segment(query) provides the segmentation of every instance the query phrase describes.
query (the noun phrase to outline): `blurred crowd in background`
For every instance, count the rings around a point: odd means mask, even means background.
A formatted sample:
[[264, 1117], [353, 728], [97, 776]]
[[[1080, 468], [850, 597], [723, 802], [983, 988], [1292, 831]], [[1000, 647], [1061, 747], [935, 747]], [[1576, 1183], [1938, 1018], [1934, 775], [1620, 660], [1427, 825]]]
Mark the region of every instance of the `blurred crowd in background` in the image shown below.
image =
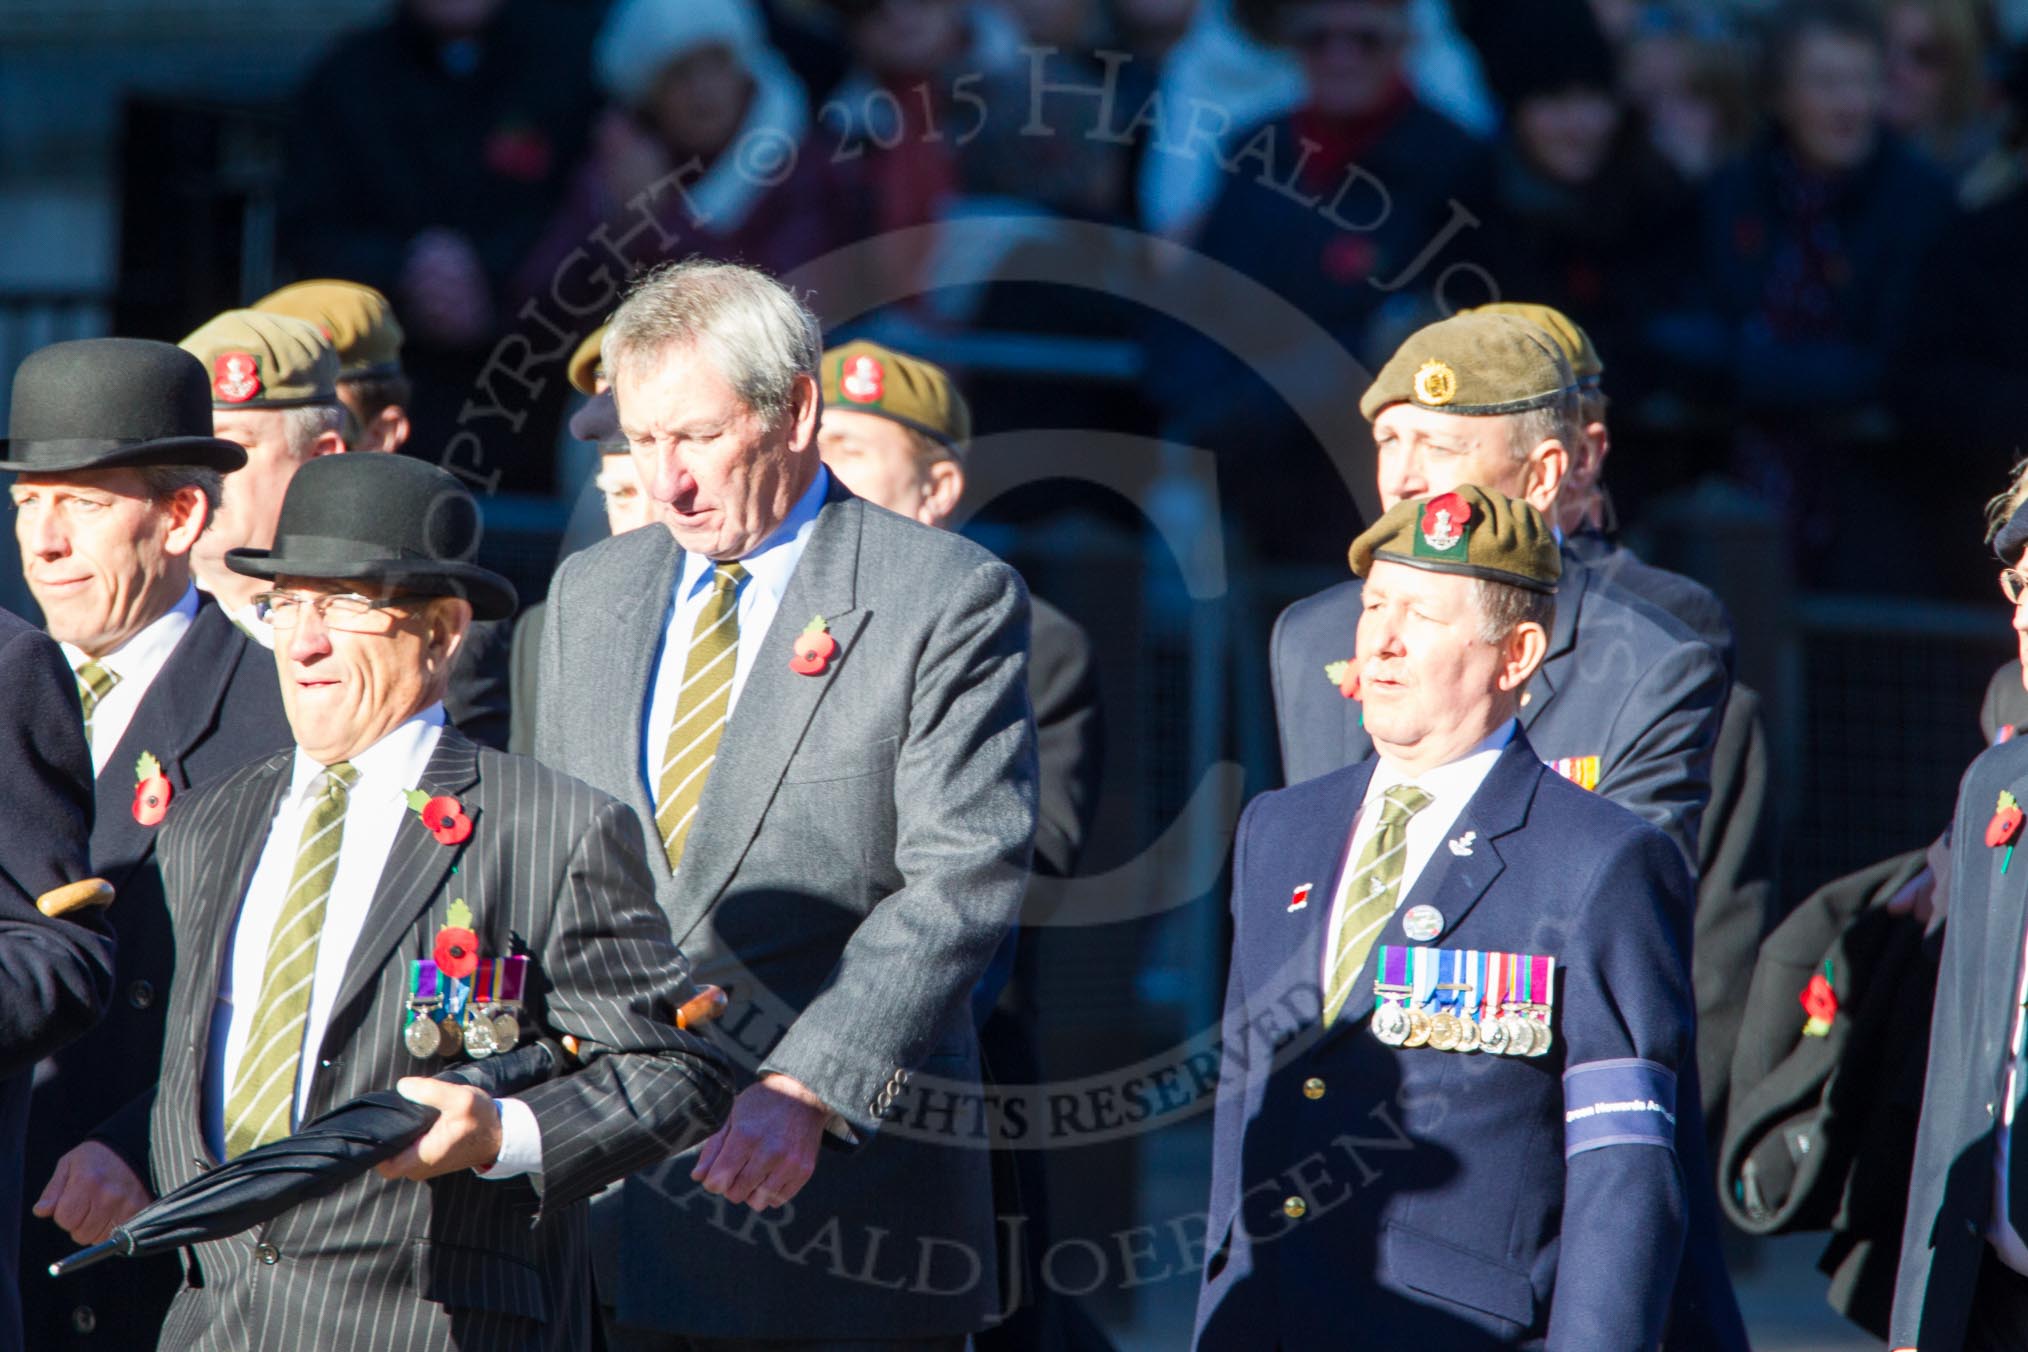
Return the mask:
[[[1351, 422], [1351, 394], [1331, 380], [1345, 353], [1370, 372], [1402, 336], [1441, 313], [1499, 296], [1552, 303], [1583, 323], [1606, 358], [1615, 405], [1615, 499], [1623, 517], [1708, 475], [1731, 483], [1776, 514], [1806, 585], [1983, 597], [1977, 507], [2013, 463], [2028, 394], [2011, 376], [2028, 342], [2011, 320], [2028, 274], [2013, 245], [2025, 212], [2028, 69], [2015, 55], [2028, 7], [1978, 0], [1643, 3], [1627, 0], [922, 0], [405, 0], [385, 22], [340, 39], [301, 84], [290, 119], [276, 247], [283, 274], [353, 277], [387, 291], [408, 328], [422, 454], [449, 442], [494, 346], [544, 300], [567, 294], [593, 235], [625, 238], [628, 263], [695, 254], [741, 259], [802, 281], [827, 319], [1121, 340], [1134, 368], [1130, 399], [1069, 395], [1061, 424], [1150, 432], [1219, 454], [1225, 505], [1256, 555], [1313, 561], [1350, 538], [1351, 515], [1282, 511], [1339, 482], [1325, 438]], [[554, 382], [517, 392], [536, 423], [513, 434], [524, 448], [561, 419]], [[1914, 512], [1937, 529], [1934, 550], [1876, 549], [1886, 524]], [[545, 458], [502, 455], [509, 487], [553, 488]], [[1317, 326], [1290, 330], [1269, 296]], [[1177, 310], [1218, 312], [1220, 333]]]

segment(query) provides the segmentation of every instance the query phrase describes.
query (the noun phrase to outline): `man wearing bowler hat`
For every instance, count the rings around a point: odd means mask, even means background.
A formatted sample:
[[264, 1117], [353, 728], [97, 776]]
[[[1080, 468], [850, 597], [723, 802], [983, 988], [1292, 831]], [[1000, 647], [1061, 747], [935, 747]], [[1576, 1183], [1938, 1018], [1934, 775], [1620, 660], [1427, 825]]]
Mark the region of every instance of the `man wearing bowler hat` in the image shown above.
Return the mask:
[[[251, 608], [257, 585], [226, 567], [223, 556], [234, 547], [264, 547], [272, 541], [283, 498], [296, 472], [311, 459], [348, 450], [349, 414], [341, 400], [341, 362], [335, 341], [316, 325], [292, 314], [248, 309], [224, 312], [182, 340], [181, 347], [199, 357], [209, 370], [217, 434], [246, 448], [247, 465], [227, 478], [224, 510], [197, 552], [198, 583], [216, 594], [239, 625], [265, 646], [273, 637]], [[512, 629], [503, 621], [474, 623], [452, 673], [445, 708], [462, 732], [487, 746], [504, 746], [508, 733], [508, 650]]]
[[[0, 612], [0, 783], [5, 785], [0, 825], [0, 1349], [42, 1345], [23, 1341], [18, 1275], [22, 1270], [19, 1247], [24, 1175], [20, 1165], [30, 1107], [30, 1067], [94, 1025], [112, 997], [115, 940], [102, 914], [85, 911], [63, 919], [46, 918], [35, 906], [39, 895], [89, 876], [93, 814], [91, 758], [84, 736], [76, 684], [57, 644], [17, 615]], [[0, 461], [50, 455], [56, 442], [77, 451], [70, 413], [83, 401], [76, 396], [65, 409], [25, 407], [17, 384], [7, 441], [0, 443]], [[122, 410], [100, 428], [96, 450], [143, 444], [174, 428], [157, 408]]]
[[[427, 1135], [373, 1173], [242, 1236], [195, 1246], [162, 1340], [182, 1352], [376, 1347], [401, 1352], [456, 1348], [576, 1350], [589, 1343], [591, 1308], [584, 1272], [584, 1200], [610, 1182], [702, 1138], [731, 1101], [719, 1056], [673, 1022], [688, 976], [653, 896], [638, 825], [625, 805], [533, 762], [479, 747], [446, 723], [442, 702], [451, 662], [473, 616], [504, 617], [516, 601], [508, 581], [474, 563], [478, 505], [449, 473], [403, 456], [340, 456], [306, 465], [289, 488], [272, 548], [235, 549], [227, 564], [264, 585], [255, 602], [277, 637], [275, 657], [295, 745], [188, 797], [165, 832], [162, 869], [181, 944], [168, 1014], [178, 1053], [164, 1058], [147, 1134], [153, 1188], [164, 1192], [354, 1096], [391, 1087], [441, 1113]], [[576, 1039], [583, 1065], [505, 1100], [429, 1077], [450, 1063], [504, 1049], [531, 1035]]]
[[[77, 1224], [81, 1198], [137, 1185], [145, 1158], [124, 1159], [88, 1135], [154, 1081], [174, 952], [155, 850], [160, 823], [179, 797], [288, 742], [280, 694], [268, 656], [192, 580], [192, 557], [218, 503], [221, 478], [245, 461], [242, 447], [214, 436], [207, 375], [197, 359], [167, 343], [114, 338], [52, 344], [28, 357], [15, 376], [8, 450], [0, 469], [9, 475], [23, 573], [76, 682], [96, 786], [90, 868], [116, 887], [117, 989], [98, 1028], [38, 1066], [26, 1150], [22, 1157], [38, 1216], [74, 1177], [94, 1183], [48, 1220], [25, 1221], [26, 1270], [38, 1272], [70, 1248], [57, 1224]], [[177, 1264], [159, 1258], [120, 1273], [85, 1273], [77, 1282], [27, 1284], [23, 1306], [30, 1346], [122, 1349], [151, 1343], [177, 1281]]]

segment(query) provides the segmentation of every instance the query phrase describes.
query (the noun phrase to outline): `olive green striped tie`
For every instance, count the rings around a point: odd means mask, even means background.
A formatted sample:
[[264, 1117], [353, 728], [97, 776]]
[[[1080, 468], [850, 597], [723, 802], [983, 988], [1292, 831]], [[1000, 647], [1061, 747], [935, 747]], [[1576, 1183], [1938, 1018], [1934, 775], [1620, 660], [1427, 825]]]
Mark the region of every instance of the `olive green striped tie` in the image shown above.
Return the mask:
[[95, 660], [88, 660], [76, 669], [74, 675], [78, 685], [83, 713], [84, 730], [88, 746], [91, 739], [94, 712], [101, 701], [119, 683], [120, 675]]
[[1395, 909], [1404, 868], [1408, 821], [1433, 801], [1432, 795], [1413, 785], [1397, 785], [1383, 792], [1378, 827], [1366, 843], [1339, 892], [1335, 909], [1341, 918], [1324, 1010], [1325, 1025], [1335, 1022], [1380, 931]]
[[656, 823], [672, 873], [677, 869], [729, 716], [738, 645], [737, 592], [749, 573], [733, 561], [716, 565], [713, 591], [698, 616], [684, 667], [683, 679], [656, 783]]
[[325, 910], [338, 865], [344, 815], [358, 772], [348, 761], [329, 766], [319, 778], [320, 788], [303, 830], [288, 891], [268, 944], [264, 974], [251, 1031], [226, 1103], [225, 1155], [228, 1159], [288, 1134]]

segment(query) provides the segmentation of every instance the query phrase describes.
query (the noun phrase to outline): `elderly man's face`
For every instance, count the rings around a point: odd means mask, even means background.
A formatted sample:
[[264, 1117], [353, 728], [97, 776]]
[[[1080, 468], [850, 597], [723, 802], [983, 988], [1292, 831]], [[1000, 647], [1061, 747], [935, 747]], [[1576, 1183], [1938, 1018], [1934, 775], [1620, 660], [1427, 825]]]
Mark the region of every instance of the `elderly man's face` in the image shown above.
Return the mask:
[[826, 467], [855, 495], [884, 508], [932, 526], [942, 525], [944, 494], [938, 491], [941, 480], [957, 475], [957, 491], [962, 490], [962, 472], [953, 460], [925, 461], [908, 429], [890, 419], [852, 409], [830, 408], [824, 411], [817, 442]]
[[1373, 422], [1379, 495], [1384, 510], [1405, 499], [1437, 495], [1471, 483], [1508, 497], [1523, 499], [1547, 515], [1551, 513], [1570, 458], [1559, 442], [1545, 442], [1519, 460], [1512, 454], [1509, 418], [1449, 414], [1403, 402], [1383, 408]]
[[1481, 612], [1473, 579], [1376, 559], [1364, 584], [1356, 646], [1365, 729], [1381, 752], [1417, 773], [1461, 757], [1514, 713], [1520, 688], [1539, 663], [1545, 643], [1539, 626], [1522, 626], [1536, 637], [1531, 641], [1486, 642], [1480, 635]]
[[[336, 625], [317, 614], [314, 603], [297, 606], [292, 620], [276, 624], [275, 654], [285, 709], [297, 744], [322, 765], [347, 760], [377, 743], [402, 723], [443, 697], [450, 662], [470, 622], [470, 606], [461, 599], [417, 597]], [[378, 596], [383, 592], [358, 583], [282, 578], [273, 589], [309, 598], [350, 593]]]
[[[224, 495], [211, 530], [206, 533], [198, 554], [200, 561], [223, 568], [223, 555], [232, 548], [271, 548], [286, 489], [304, 460], [290, 444], [288, 414], [285, 410], [261, 409], [214, 412], [214, 435], [242, 446], [248, 455], [246, 465], [224, 476]], [[325, 449], [335, 449], [343, 443], [332, 433]]]
[[600, 491], [610, 533], [620, 535], [651, 523], [656, 517], [656, 505], [643, 490], [638, 470], [631, 455], [623, 451], [617, 454], [604, 454], [595, 485]]
[[683, 549], [720, 562], [750, 555], [784, 519], [816, 473], [818, 461], [814, 443], [819, 398], [813, 379], [798, 378], [795, 409], [771, 428], [741, 398], [708, 356], [692, 343], [624, 360], [613, 376], [619, 419], [643, 487]]
[[207, 511], [201, 491], [192, 487], [160, 500], [151, 495], [134, 469], [112, 469], [55, 475], [20, 475], [10, 489], [24, 575], [51, 635], [95, 658], [114, 651], [178, 602], [188, 584], [187, 558], [203, 530]]

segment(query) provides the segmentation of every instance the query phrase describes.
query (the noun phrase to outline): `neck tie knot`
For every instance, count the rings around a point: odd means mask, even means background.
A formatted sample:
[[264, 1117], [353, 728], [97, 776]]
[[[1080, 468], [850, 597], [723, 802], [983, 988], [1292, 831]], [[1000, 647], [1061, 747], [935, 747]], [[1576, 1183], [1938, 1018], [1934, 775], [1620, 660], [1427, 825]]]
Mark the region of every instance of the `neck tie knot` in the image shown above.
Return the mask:
[[320, 785], [318, 790], [319, 796], [343, 799], [357, 782], [359, 775], [357, 767], [347, 760], [328, 765], [317, 779]]
[[737, 560], [715, 564], [714, 569], [714, 583], [721, 591], [736, 590], [749, 576], [748, 571]]
[[1383, 792], [1380, 822], [1381, 826], [1403, 826], [1415, 815], [1430, 805], [1434, 800], [1432, 795], [1412, 784], [1402, 784], [1390, 788]]
[[88, 731], [95, 709], [107, 694], [116, 686], [120, 679], [117, 673], [95, 660], [89, 660], [77, 668], [74, 674], [79, 690], [85, 724]]

